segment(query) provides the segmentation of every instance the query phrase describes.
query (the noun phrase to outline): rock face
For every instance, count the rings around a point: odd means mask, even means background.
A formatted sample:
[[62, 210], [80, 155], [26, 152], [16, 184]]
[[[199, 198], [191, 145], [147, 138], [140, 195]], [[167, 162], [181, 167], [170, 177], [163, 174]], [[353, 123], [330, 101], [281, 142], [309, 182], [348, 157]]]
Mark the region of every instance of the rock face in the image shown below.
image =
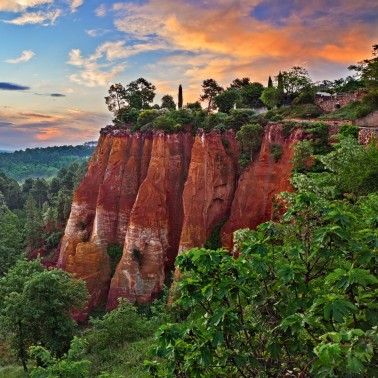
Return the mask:
[[161, 291], [167, 272], [173, 268], [174, 260], [177, 254], [183, 220], [183, 213], [182, 194], [185, 181], [187, 177], [193, 141], [193, 137], [189, 134], [166, 134], [159, 132], [154, 135], [151, 158], [146, 178], [140, 187], [138, 195], [131, 214], [124, 245], [123, 255], [111, 283], [107, 307], [111, 309], [117, 306], [117, 298], [124, 297], [141, 302], [151, 301]]
[[88, 171], [81, 184], [75, 193], [70, 216], [66, 228], [61, 247], [58, 266], [86, 281], [88, 290], [91, 296], [88, 306], [88, 310], [106, 301], [111, 276], [110, 263], [107, 251], [107, 245], [119, 242], [123, 243], [130, 214], [138, 192], [139, 187], [146, 175], [151, 153], [152, 136], [147, 134], [126, 134], [121, 136], [101, 135], [98, 145], [89, 163]]
[[182, 230], [179, 251], [179, 253], [190, 249], [194, 247], [202, 247], [205, 243], [214, 227], [220, 223], [229, 214], [237, 182], [238, 166], [237, 153], [237, 145], [234, 132], [227, 132], [221, 136], [215, 133], [207, 135], [203, 133], [199, 134], [196, 139], [193, 147], [192, 158], [190, 164], [188, 177], [185, 186], [183, 194], [184, 216], [184, 222]]
[[[125, 128], [104, 128], [96, 150], [90, 161], [87, 174], [75, 194], [59, 257], [59, 266], [85, 280], [91, 297], [86, 311], [80, 315], [83, 320], [92, 308], [107, 301], [107, 310], [117, 306], [119, 297], [126, 297], [132, 301], [145, 302], [151, 300], [158, 295], [166, 279], [170, 277], [177, 254], [193, 247], [202, 247], [216, 226], [228, 219], [221, 232], [223, 245], [232, 246], [232, 232], [243, 227], [253, 227], [269, 219], [272, 213], [272, 199], [277, 192], [290, 189], [289, 178], [292, 167], [290, 162], [293, 151], [290, 144], [301, 137], [299, 130], [286, 139], [279, 125], [273, 124], [265, 128], [261, 150], [255, 161], [240, 174], [238, 163], [238, 145], [233, 131], [222, 133], [213, 130], [209, 135], [199, 130], [195, 138], [188, 133], [166, 134], [162, 132], [132, 134]], [[110, 259], [106, 250], [110, 244], [117, 244], [123, 247], [123, 253], [112, 278]], [[271, 152], [271, 144], [281, 147], [282, 155], [276, 163]]]
[[[275, 195], [283, 191], [291, 191], [291, 186], [289, 180], [293, 166], [291, 162], [294, 151], [292, 147], [293, 142], [302, 139], [301, 130], [296, 130], [287, 138], [284, 137], [281, 125], [273, 124], [269, 124], [265, 130], [260, 152], [257, 158], [244, 171], [239, 180], [237, 189], [235, 193], [230, 216], [227, 222], [222, 228], [221, 232], [222, 244], [229, 249], [232, 247], [233, 241], [232, 237], [234, 231], [243, 228], [249, 228], [254, 229], [258, 225], [270, 219], [272, 215], [273, 204], [272, 201]], [[282, 152], [277, 162], [272, 153], [272, 145], [277, 150]]]

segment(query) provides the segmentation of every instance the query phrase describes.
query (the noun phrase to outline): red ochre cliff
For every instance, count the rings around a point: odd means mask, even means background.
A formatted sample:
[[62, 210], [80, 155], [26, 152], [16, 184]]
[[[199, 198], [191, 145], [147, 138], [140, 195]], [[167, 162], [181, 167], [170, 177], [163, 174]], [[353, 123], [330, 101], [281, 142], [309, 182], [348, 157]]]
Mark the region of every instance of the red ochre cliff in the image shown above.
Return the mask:
[[[132, 301], [147, 302], [157, 296], [172, 272], [175, 258], [178, 253], [194, 247], [203, 247], [215, 226], [228, 217], [228, 220], [221, 230], [222, 243], [229, 248], [232, 244], [232, 232], [240, 228], [248, 227], [253, 228], [270, 218], [272, 213], [272, 200], [275, 194], [290, 189], [291, 158], [293, 153], [292, 143], [303, 138], [298, 130], [285, 139], [280, 124], [270, 124], [265, 129], [260, 153], [241, 175], [238, 163], [238, 145], [233, 130], [223, 134], [215, 130], [207, 134], [200, 130], [194, 138], [188, 133], [166, 134], [162, 132], [154, 132], [130, 134], [128, 129], [107, 128], [102, 131], [97, 148], [89, 163], [88, 172], [75, 194], [60, 253], [59, 266], [85, 280], [91, 297], [83, 319], [92, 308], [107, 301], [107, 310], [116, 307], [118, 297], [126, 297]], [[116, 243], [123, 246], [123, 254], [112, 278], [107, 246]], [[281, 145], [282, 157], [276, 163], [270, 151], [271, 144]]]

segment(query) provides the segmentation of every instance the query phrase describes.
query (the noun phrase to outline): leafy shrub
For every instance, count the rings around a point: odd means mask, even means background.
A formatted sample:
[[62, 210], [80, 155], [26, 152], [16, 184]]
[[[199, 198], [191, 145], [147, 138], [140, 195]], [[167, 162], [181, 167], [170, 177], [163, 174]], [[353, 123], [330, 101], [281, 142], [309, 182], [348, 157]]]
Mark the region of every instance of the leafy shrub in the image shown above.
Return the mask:
[[[249, 124], [241, 127], [240, 131], [237, 132], [236, 137], [240, 144], [241, 150], [249, 155], [249, 160], [252, 161], [253, 155], [260, 149], [262, 141], [262, 135], [263, 129], [261, 125], [257, 124]], [[240, 161], [241, 165], [242, 167], [242, 161]]]
[[353, 125], [345, 124], [340, 127], [340, 131], [339, 132], [342, 136], [347, 137], [351, 137], [357, 139], [358, 139], [359, 132], [359, 128]]
[[46, 238], [45, 243], [46, 247], [49, 248], [53, 248], [57, 247], [64, 233], [61, 231], [57, 231], [52, 233]]
[[140, 128], [145, 125], [150, 124], [158, 117], [158, 113], [157, 111], [153, 109], [148, 109], [150, 110], [145, 110], [140, 113], [138, 118], [137, 123], [138, 127]]
[[228, 116], [225, 122], [227, 126], [227, 127], [237, 131], [244, 125], [250, 123], [251, 119], [255, 114], [255, 112], [251, 110], [239, 109], [231, 109], [229, 118]]
[[280, 159], [282, 155], [283, 151], [282, 147], [280, 144], [276, 144], [274, 143], [270, 145], [270, 153], [276, 162], [278, 162]]
[[217, 125], [224, 124], [226, 119], [227, 119], [227, 114], [219, 112], [214, 114], [209, 114], [204, 120], [202, 124], [202, 128], [207, 132], [209, 132], [214, 129]]
[[276, 122], [283, 120], [283, 117], [280, 115], [276, 115], [272, 117], [271, 120], [271, 121]]
[[183, 108], [181, 109], [175, 110], [171, 110], [169, 113], [169, 117], [174, 120], [176, 124], [185, 125], [191, 124], [193, 122], [194, 118], [193, 112], [189, 109]]
[[285, 138], [289, 137], [292, 132], [301, 125], [294, 121], [285, 121], [283, 124], [283, 133], [285, 137]]
[[123, 247], [118, 244], [114, 243], [116, 244], [109, 244], [107, 247], [107, 254], [109, 255], [110, 261], [110, 266], [112, 274], [113, 275], [118, 264], [123, 254]]
[[214, 250], [222, 247], [222, 244], [220, 235], [220, 231], [221, 229], [228, 219], [228, 217], [224, 217], [212, 230], [211, 234], [207, 240], [204, 245], [204, 248], [208, 249], [212, 249]]
[[172, 132], [175, 131], [176, 125], [176, 121], [173, 119], [168, 115], [163, 115], [161, 116], [160, 116], [153, 121], [153, 125], [155, 130], [160, 130], [168, 132]]
[[222, 133], [228, 130], [227, 126], [224, 124], [223, 123], [216, 125], [214, 128], [214, 130], [217, 130], [222, 132]]

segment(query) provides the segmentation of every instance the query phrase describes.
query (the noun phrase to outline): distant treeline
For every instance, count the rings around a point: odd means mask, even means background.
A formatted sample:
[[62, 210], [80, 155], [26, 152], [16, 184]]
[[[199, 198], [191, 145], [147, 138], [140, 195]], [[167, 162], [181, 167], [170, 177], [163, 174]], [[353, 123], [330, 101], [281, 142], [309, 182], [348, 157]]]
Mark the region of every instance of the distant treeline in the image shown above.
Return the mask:
[[85, 144], [85, 145], [36, 148], [16, 151], [12, 153], [0, 153], [0, 171], [4, 172], [10, 177], [19, 181], [23, 181], [28, 178], [50, 178], [56, 175], [59, 169], [66, 167], [75, 162], [81, 162], [89, 158], [92, 154], [95, 147]]

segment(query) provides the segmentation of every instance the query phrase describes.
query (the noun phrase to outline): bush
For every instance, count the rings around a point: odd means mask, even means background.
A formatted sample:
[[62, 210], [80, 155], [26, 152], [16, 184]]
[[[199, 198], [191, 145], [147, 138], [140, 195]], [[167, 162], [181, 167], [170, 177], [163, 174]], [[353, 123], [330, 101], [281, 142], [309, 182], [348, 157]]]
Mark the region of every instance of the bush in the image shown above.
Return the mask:
[[282, 155], [283, 151], [282, 146], [274, 143], [270, 145], [270, 153], [276, 162], [278, 162], [280, 159]]
[[214, 129], [217, 125], [224, 124], [226, 119], [227, 119], [227, 115], [224, 113], [219, 112], [214, 114], [209, 114], [204, 120], [202, 124], [202, 128], [207, 132], [209, 132]]
[[167, 132], [172, 132], [176, 130], [177, 130], [176, 125], [176, 121], [173, 119], [168, 115], [163, 115], [156, 118], [153, 122], [153, 126], [155, 130], [161, 130]]
[[176, 124], [185, 125], [191, 124], [193, 122], [194, 118], [193, 112], [189, 109], [182, 108], [182, 109], [175, 110], [171, 110], [169, 113], [169, 117], [174, 120]]
[[114, 243], [116, 244], [109, 244], [107, 248], [107, 254], [109, 255], [110, 261], [110, 266], [112, 274], [113, 275], [118, 264], [123, 254], [123, 247], [118, 244]]
[[272, 117], [271, 121], [276, 122], [284, 120], [282, 119], [284, 118], [280, 115], [274, 115], [276, 116]]
[[359, 128], [353, 125], [345, 124], [340, 127], [340, 132], [338, 133], [345, 137], [351, 137], [357, 139], [358, 139], [359, 129]]
[[137, 123], [138, 127], [140, 128], [145, 125], [150, 124], [158, 117], [158, 113], [156, 110], [152, 109], [150, 110], [145, 110], [141, 112], [138, 118]]
[[237, 109], [232, 109], [230, 112], [230, 116], [226, 118], [226, 123], [227, 127], [232, 129], [236, 131], [239, 131], [242, 126], [247, 124], [250, 123], [252, 118], [255, 114], [255, 112], [251, 110]]

